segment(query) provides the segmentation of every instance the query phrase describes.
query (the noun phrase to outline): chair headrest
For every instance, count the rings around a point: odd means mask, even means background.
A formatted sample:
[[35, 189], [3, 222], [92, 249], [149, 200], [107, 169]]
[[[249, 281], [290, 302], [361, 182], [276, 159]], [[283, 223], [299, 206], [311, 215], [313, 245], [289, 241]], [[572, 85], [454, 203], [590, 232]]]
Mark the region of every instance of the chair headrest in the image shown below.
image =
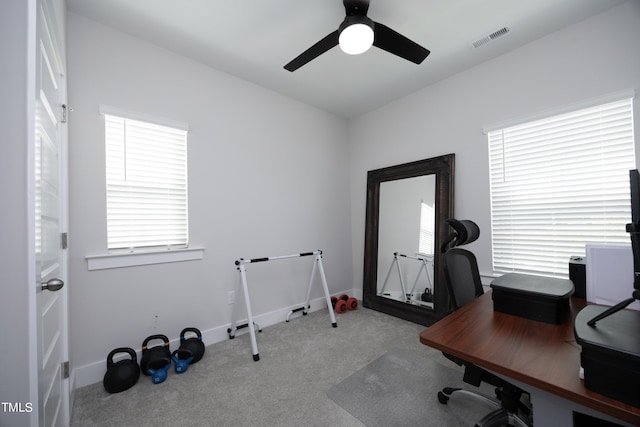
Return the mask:
[[447, 249], [471, 243], [479, 238], [480, 231], [478, 226], [473, 221], [465, 220], [448, 219], [444, 222], [452, 227], [454, 231], [449, 236], [442, 246], [442, 252], [446, 252]]

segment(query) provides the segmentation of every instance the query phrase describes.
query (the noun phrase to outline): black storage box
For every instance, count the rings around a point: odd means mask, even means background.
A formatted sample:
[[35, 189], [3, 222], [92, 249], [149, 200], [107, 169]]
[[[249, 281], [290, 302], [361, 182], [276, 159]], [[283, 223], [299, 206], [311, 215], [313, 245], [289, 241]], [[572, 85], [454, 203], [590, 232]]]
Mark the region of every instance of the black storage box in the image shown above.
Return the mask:
[[622, 310], [598, 321], [594, 327], [587, 325], [588, 321], [609, 307], [590, 305], [580, 311], [576, 317], [574, 327], [576, 342], [581, 345], [581, 365], [584, 370], [584, 377], [585, 387], [590, 390], [640, 408], [640, 312], [628, 309]]
[[494, 279], [490, 286], [493, 290], [492, 295], [494, 310], [505, 313], [537, 321], [554, 324], [562, 324], [570, 310], [570, 297], [575, 289], [571, 280], [516, 273], [509, 273]]

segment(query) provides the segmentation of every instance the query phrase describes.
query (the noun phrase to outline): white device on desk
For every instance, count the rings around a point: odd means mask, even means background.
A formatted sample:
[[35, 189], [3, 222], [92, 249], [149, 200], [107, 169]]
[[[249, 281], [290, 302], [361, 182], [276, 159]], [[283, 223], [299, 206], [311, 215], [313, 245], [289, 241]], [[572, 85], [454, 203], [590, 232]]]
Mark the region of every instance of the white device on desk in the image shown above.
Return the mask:
[[[631, 245], [610, 245], [586, 244], [586, 298], [588, 302], [610, 306], [614, 305], [629, 297], [629, 290], [633, 289], [634, 277], [633, 255]], [[626, 308], [640, 310], [640, 302], [635, 301]]]

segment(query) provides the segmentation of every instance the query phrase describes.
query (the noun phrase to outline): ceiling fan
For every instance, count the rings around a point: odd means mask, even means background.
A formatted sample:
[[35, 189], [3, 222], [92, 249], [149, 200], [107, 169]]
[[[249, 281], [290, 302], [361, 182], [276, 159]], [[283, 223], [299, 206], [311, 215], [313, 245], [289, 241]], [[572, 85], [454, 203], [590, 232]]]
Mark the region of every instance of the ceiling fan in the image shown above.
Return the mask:
[[[388, 27], [372, 20], [367, 15], [369, 0], [343, 0], [346, 16], [337, 30], [329, 34], [283, 67], [291, 73], [339, 44], [341, 49], [347, 53], [352, 54], [363, 53], [372, 45], [412, 62], [419, 64], [429, 55], [430, 51]], [[356, 44], [349, 44], [354, 39]], [[364, 44], [358, 44], [361, 40]]]

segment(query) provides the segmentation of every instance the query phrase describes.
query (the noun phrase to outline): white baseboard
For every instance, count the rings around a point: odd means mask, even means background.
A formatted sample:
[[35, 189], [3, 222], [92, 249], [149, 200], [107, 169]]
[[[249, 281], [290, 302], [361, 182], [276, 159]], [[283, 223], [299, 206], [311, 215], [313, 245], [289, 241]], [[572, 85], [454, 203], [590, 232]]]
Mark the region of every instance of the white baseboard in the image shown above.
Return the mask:
[[[71, 395], [75, 396], [75, 389], [97, 383], [102, 381], [105, 373], [106, 365], [106, 359], [104, 359], [73, 369], [71, 373]], [[263, 328], [285, 321], [287, 316], [291, 310], [299, 307], [299, 305], [287, 307], [271, 312], [258, 315], [254, 315], [254, 322]], [[207, 346], [224, 341], [229, 339], [227, 330], [231, 324], [227, 324], [206, 330], [202, 330], [203, 341]], [[311, 301], [309, 312], [313, 312], [327, 308], [324, 296]], [[362, 299], [362, 289], [352, 289], [350, 290], [341, 292], [334, 294], [335, 296], [345, 293], [353, 296], [360, 300]], [[170, 340], [170, 347], [176, 349], [179, 345], [179, 337]], [[141, 350], [136, 349], [138, 360], [141, 360]], [[247, 323], [247, 319], [236, 321], [239, 324]], [[252, 354], [249, 346], [247, 349], [248, 358]], [[302, 314], [294, 313], [291, 317], [292, 319]], [[235, 336], [239, 336], [247, 332], [243, 331]]]

